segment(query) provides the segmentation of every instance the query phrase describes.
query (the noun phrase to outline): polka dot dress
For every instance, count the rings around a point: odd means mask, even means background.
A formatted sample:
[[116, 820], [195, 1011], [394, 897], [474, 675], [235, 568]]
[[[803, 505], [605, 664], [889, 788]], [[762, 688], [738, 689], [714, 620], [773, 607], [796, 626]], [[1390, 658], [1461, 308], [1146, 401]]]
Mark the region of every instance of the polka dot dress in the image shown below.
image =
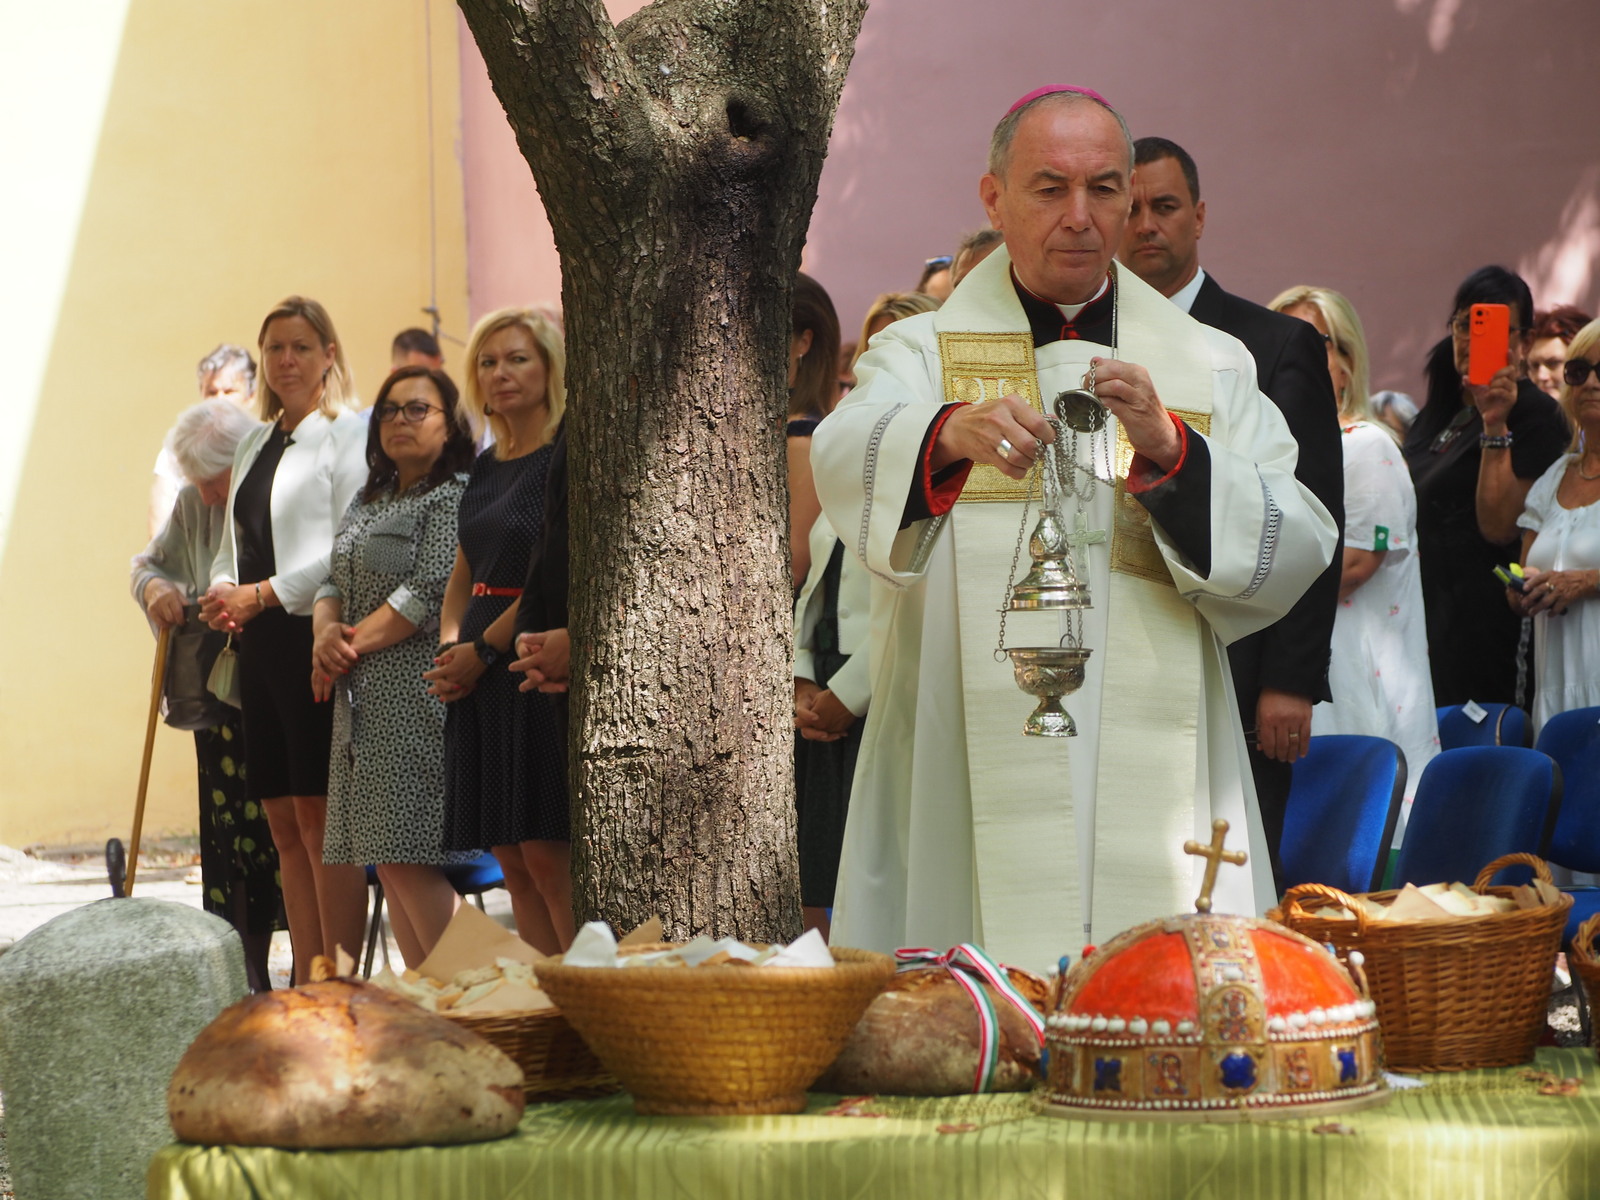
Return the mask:
[[456, 508], [464, 488], [459, 476], [424, 492], [381, 497], [367, 504], [354, 500], [334, 541], [329, 587], [341, 597], [343, 623], [353, 625], [386, 603], [418, 627], [416, 634], [394, 645], [368, 654], [336, 685], [324, 860], [329, 863], [461, 863], [474, 855], [443, 850], [445, 705], [427, 693], [422, 674], [431, 667], [438, 640], [439, 609], [454, 561]]
[[[450, 704], [446, 730], [446, 847], [464, 849], [508, 845], [530, 840], [567, 841], [570, 829], [567, 796], [554, 703], [548, 694], [521, 692], [504, 656], [482, 676], [468, 697]], [[553, 448], [549, 446], [506, 462], [495, 459], [492, 450], [477, 458], [457, 517], [459, 542], [474, 584], [520, 590], [543, 525], [545, 486]], [[459, 635], [466, 642], [478, 637], [518, 597], [481, 595], [471, 597]]]

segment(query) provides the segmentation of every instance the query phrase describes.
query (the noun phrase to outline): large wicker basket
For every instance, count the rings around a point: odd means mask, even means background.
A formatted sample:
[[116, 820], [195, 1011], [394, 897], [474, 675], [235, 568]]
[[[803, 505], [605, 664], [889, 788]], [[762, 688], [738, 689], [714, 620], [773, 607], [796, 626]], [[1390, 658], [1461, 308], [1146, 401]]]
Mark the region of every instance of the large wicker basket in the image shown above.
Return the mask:
[[[1517, 1065], [1531, 1060], [1545, 1024], [1554, 965], [1572, 899], [1564, 895], [1557, 905], [1445, 921], [1387, 924], [1369, 922], [1348, 894], [1318, 883], [1291, 888], [1274, 918], [1318, 942], [1332, 944], [1342, 962], [1351, 950], [1360, 950], [1384, 1040], [1388, 1068], [1399, 1071], [1434, 1072]], [[1534, 855], [1510, 854], [1485, 866], [1472, 886], [1480, 894], [1510, 895], [1512, 888], [1487, 886], [1494, 874], [1508, 865], [1527, 864], [1547, 883], [1551, 878], [1547, 865]], [[1318, 911], [1341, 903], [1356, 913], [1356, 921], [1318, 917]], [[1373, 900], [1392, 900], [1398, 892], [1374, 893]]]
[[1579, 927], [1568, 956], [1568, 964], [1578, 975], [1589, 1007], [1591, 1035], [1594, 1027], [1595, 1016], [1600, 1015], [1600, 953], [1596, 952], [1595, 941], [1600, 935], [1600, 912], [1586, 919]]
[[620, 1091], [620, 1083], [601, 1064], [557, 1008], [521, 1013], [457, 1014], [446, 1012], [441, 1014], [471, 1032], [478, 1034], [513, 1059], [524, 1072], [524, 1094], [529, 1103], [592, 1097]]
[[[539, 966], [540, 983], [603, 1063], [633, 1095], [638, 1113], [673, 1115], [731, 1115], [799, 1112], [804, 1109], [806, 1088], [833, 1062], [865, 1009], [895, 973], [894, 962], [886, 955], [835, 947], [833, 968], [647, 966], [621, 969], [570, 967], [553, 960]], [[629, 948], [633, 953], [668, 947], [659, 945]]]

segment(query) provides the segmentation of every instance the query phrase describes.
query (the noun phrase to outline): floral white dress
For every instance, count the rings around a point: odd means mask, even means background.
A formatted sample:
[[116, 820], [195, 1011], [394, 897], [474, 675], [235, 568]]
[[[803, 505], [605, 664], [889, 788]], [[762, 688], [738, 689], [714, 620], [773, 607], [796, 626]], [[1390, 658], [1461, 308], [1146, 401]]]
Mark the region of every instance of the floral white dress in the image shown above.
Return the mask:
[[1385, 428], [1370, 422], [1355, 422], [1342, 428], [1345, 492], [1345, 543], [1349, 548], [1387, 552], [1375, 574], [1338, 606], [1333, 634], [1330, 688], [1333, 700], [1313, 708], [1312, 734], [1358, 734], [1385, 737], [1400, 746], [1407, 760], [1406, 809], [1425, 766], [1439, 751], [1437, 721], [1429, 666], [1416, 530], [1416, 500], [1410, 475], [1398, 446]]
[[[1564, 615], [1540, 614], [1533, 619], [1537, 689], [1533, 714], [1536, 730], [1557, 713], [1573, 709], [1600, 705], [1600, 601], [1589, 597], [1572, 604]], [[1559, 504], [1556, 493], [1572, 455], [1561, 456], [1530, 488], [1519, 527], [1536, 532], [1524, 565], [1543, 571], [1600, 568], [1600, 502], [1571, 510]]]

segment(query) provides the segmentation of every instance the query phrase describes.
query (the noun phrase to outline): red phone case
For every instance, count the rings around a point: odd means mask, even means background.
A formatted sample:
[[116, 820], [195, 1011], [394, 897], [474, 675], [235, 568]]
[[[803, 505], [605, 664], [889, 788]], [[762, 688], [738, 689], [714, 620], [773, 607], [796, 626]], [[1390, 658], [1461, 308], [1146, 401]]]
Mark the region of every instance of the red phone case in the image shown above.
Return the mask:
[[1468, 382], [1475, 385], [1486, 384], [1509, 363], [1509, 307], [1502, 304], [1478, 304], [1471, 307], [1469, 315], [1470, 329]]

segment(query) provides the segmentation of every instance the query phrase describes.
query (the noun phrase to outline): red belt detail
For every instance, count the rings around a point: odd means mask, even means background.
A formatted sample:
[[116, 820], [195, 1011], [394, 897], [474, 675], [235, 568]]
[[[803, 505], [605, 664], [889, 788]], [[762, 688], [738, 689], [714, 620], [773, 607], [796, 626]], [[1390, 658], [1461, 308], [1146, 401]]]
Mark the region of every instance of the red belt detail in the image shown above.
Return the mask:
[[519, 597], [522, 593], [522, 588], [491, 587], [482, 583], [474, 583], [471, 590], [471, 595], [476, 596]]

